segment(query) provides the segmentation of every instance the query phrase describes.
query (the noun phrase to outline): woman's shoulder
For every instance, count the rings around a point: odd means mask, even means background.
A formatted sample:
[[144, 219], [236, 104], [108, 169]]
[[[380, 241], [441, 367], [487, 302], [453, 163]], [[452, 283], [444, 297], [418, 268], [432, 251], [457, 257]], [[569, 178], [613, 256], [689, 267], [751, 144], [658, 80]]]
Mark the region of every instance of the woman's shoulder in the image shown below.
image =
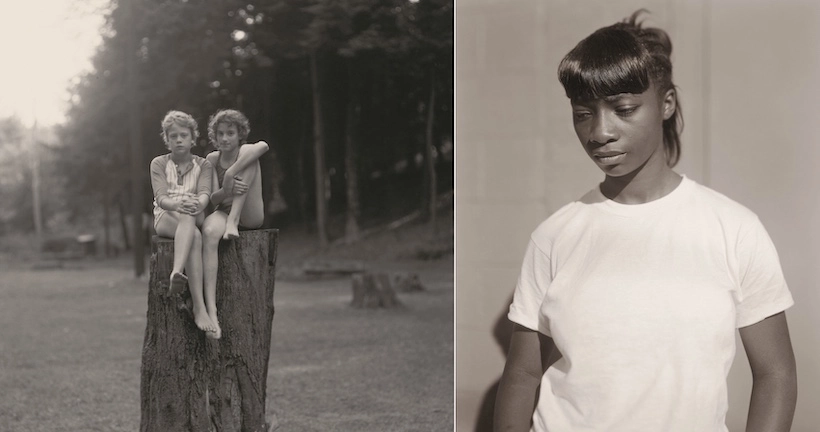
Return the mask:
[[695, 201], [703, 205], [723, 219], [736, 220], [740, 222], [756, 221], [758, 217], [755, 212], [750, 209], [743, 204], [729, 197], [723, 193], [702, 184], [692, 181], [693, 185], [694, 194], [698, 199]]
[[540, 248], [545, 249], [551, 244], [555, 242], [557, 236], [562, 233], [567, 233], [568, 229], [573, 225], [584, 219], [583, 214], [588, 207], [583, 204], [582, 200], [575, 200], [564, 205], [552, 213], [545, 219], [541, 221], [533, 231], [531, 235], [531, 240], [535, 242]]

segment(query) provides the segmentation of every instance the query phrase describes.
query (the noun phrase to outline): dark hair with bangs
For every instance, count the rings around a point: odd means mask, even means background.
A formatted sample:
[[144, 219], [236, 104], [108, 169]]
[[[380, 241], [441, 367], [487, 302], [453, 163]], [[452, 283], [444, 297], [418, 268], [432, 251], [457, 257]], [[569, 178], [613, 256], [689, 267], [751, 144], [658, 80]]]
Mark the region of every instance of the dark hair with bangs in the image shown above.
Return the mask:
[[[622, 93], [640, 94], [646, 91], [653, 82], [661, 95], [676, 88], [672, 81], [672, 67], [670, 57], [672, 49], [671, 41], [665, 31], [657, 28], [645, 28], [637, 20], [640, 14], [648, 11], [641, 9], [631, 15], [627, 20], [599, 29], [583, 40], [564, 57], [558, 68], [558, 74], [567, 96], [572, 100], [585, 100], [598, 99]], [[663, 137], [667, 163], [671, 167], [675, 166], [681, 157], [680, 136], [683, 126], [682, 112], [679, 99], [676, 92], [676, 112], [668, 119], [663, 121]]]

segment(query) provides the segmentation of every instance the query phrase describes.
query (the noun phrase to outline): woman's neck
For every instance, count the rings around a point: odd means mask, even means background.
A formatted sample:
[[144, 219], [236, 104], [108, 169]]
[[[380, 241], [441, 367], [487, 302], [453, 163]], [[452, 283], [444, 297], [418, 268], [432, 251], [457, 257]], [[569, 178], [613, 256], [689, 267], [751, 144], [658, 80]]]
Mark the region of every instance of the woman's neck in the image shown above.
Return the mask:
[[682, 181], [682, 177], [668, 166], [664, 160], [664, 164], [646, 164], [629, 174], [618, 177], [607, 176], [601, 186], [601, 192], [608, 198], [623, 204], [642, 204], [662, 198], [673, 191]]

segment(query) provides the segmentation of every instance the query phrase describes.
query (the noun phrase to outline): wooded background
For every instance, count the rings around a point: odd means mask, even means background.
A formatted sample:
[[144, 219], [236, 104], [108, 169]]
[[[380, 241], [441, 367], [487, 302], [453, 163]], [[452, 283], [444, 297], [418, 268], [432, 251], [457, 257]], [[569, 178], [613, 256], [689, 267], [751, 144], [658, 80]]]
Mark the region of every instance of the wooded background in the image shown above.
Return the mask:
[[355, 242], [361, 230], [417, 212], [424, 218], [435, 218], [434, 196], [453, 190], [453, 0], [113, 0], [106, 14], [103, 41], [93, 59], [93, 70], [71, 82], [71, 102], [65, 123], [51, 130], [30, 130], [15, 118], [0, 120], [0, 160], [6, 168], [0, 174], [0, 190], [5, 202], [0, 207], [0, 234], [16, 230], [33, 231], [40, 222], [47, 233], [78, 225], [104, 227], [104, 245], [121, 241], [127, 249], [137, 214], [150, 214], [152, 195], [148, 174], [150, 159], [167, 152], [160, 135], [160, 120], [171, 108], [191, 113], [199, 123], [200, 136], [196, 154], [208, 154], [207, 117], [222, 107], [243, 110], [252, 124], [248, 141], [266, 140], [272, 148], [260, 161], [267, 214], [265, 226], [279, 228], [300, 222], [314, 231], [321, 246], [340, 238]]

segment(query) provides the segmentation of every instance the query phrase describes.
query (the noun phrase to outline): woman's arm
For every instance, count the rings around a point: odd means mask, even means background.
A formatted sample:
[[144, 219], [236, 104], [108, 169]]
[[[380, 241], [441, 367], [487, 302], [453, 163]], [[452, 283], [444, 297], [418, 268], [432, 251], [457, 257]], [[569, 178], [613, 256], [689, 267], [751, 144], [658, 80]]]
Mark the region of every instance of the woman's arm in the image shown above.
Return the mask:
[[537, 400], [536, 398], [543, 374], [546, 370], [558, 358], [553, 358], [554, 343], [551, 338], [517, 324], [516, 323], [511, 338], [509, 351], [503, 373], [499, 384], [496, 400], [494, 415], [494, 432], [529, 432], [531, 425], [532, 417]]
[[222, 203], [227, 196], [223, 190], [222, 188], [218, 188], [212, 193], [210, 197], [210, 201], [213, 206], [216, 206]]
[[164, 164], [168, 162], [162, 157], [160, 156], [153, 159], [150, 165], [150, 178], [155, 200], [158, 206], [163, 209], [169, 211], [178, 211], [181, 204], [179, 200], [170, 198], [167, 193], [168, 189], [168, 186], [164, 170]]
[[207, 193], [200, 193], [196, 198], [197, 202], [197, 206], [191, 213], [192, 216], [202, 213], [207, 207], [209, 203], [210, 199], [210, 195]]
[[240, 181], [244, 180], [234, 178], [253, 163], [257, 161], [265, 153], [269, 150], [268, 144], [262, 141], [252, 144], [245, 144], [239, 147], [239, 154], [236, 161], [226, 170], [222, 187], [229, 195], [235, 195], [233, 187], [236, 179]]
[[[244, 144], [239, 149], [239, 154], [236, 161], [226, 170], [224, 177], [222, 186], [215, 185], [211, 197], [211, 203], [215, 206], [219, 204], [229, 196], [237, 195], [234, 186], [238, 181], [241, 185], [241, 189], [247, 190], [249, 186], [240, 179], [236, 179], [237, 174], [240, 173], [252, 163], [257, 161], [269, 148], [268, 144], [262, 141], [252, 144]], [[209, 159], [214, 166], [218, 163], [218, 152], [213, 152], [207, 156], [217, 153], [217, 157], [213, 159]]]
[[242, 172], [252, 163], [256, 161], [265, 153], [269, 150], [269, 146], [265, 141], [260, 141], [253, 144], [245, 144], [239, 147], [239, 154], [236, 161], [226, 170], [226, 178], [230, 175], [232, 177]]
[[162, 208], [162, 198], [167, 197], [168, 186], [163, 168], [163, 158], [159, 156], [152, 160], [149, 167], [150, 180], [154, 197], [158, 205]]
[[746, 432], [786, 432], [790, 430], [796, 405], [797, 391], [796, 365], [788, 329], [785, 312], [781, 312], [759, 322], [740, 329], [740, 334], [751, 368], [753, 379], [753, 385], [747, 421]]
[[168, 195], [162, 195], [157, 198], [157, 202], [159, 207], [167, 211], [182, 211], [182, 201], [178, 199], [169, 197]]

